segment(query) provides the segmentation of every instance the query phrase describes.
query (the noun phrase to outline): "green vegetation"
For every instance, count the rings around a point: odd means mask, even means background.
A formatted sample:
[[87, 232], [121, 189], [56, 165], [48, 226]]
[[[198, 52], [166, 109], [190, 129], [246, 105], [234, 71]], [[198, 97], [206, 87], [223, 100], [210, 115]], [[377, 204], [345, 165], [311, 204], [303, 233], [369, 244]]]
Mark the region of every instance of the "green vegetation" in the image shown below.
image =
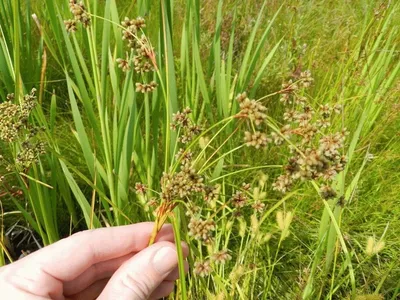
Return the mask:
[[0, 3], [0, 186], [1, 222], [0, 265], [16, 259], [14, 247], [7, 234], [17, 223], [33, 232], [32, 236], [42, 245], [48, 245], [79, 230], [126, 224], [148, 220], [156, 221], [155, 233], [164, 222], [173, 222], [176, 237], [187, 242], [191, 250], [189, 275], [178, 283], [173, 299], [392, 299], [400, 298], [400, 201], [398, 195], [400, 188], [400, 101], [400, 4], [395, 1], [287, 1], [180, 0], [176, 1], [85, 1], [84, 5], [71, 0], [7, 0]]

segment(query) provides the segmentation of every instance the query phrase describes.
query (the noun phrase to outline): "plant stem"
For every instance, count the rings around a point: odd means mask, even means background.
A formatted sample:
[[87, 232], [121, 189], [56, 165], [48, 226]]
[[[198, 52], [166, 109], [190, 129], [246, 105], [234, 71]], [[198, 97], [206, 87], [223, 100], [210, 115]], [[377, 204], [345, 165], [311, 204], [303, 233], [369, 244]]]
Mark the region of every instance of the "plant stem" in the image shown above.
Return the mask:
[[183, 254], [182, 246], [181, 243], [180, 228], [178, 219], [179, 215], [179, 209], [176, 209], [174, 214], [175, 215], [171, 216], [175, 239], [176, 247], [177, 248], [178, 260], [179, 278], [180, 296], [182, 300], [187, 300], [187, 290], [185, 276], [185, 271], [184, 264], [185, 260]]

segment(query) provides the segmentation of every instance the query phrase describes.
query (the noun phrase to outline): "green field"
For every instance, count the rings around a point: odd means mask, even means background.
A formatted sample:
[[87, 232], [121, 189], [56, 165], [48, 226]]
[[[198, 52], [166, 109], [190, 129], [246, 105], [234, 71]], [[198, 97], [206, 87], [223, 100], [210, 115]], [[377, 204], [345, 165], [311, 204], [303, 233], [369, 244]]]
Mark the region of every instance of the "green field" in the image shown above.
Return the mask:
[[176, 237], [186, 241], [190, 249], [190, 274], [177, 282], [175, 291], [168, 299], [400, 299], [400, 2], [387, 0], [332, 1], [328, 0], [289, 1], [180, 0], [172, 1], [84, 0], [85, 5], [65, 0], [2, 0], [0, 7], [0, 266], [15, 260], [23, 253], [55, 242], [80, 230], [150, 221], [173, 223]]

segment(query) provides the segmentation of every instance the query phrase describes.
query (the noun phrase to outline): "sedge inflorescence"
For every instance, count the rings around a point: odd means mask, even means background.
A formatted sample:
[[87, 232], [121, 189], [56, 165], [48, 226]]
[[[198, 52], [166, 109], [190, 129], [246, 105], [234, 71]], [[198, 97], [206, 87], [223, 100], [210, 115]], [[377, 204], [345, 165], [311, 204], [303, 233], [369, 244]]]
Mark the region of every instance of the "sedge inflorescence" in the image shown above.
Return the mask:
[[[155, 212], [157, 219], [162, 219], [180, 203], [185, 206], [188, 219], [188, 237], [202, 249], [207, 249], [207, 253], [194, 263], [194, 274], [203, 277], [210, 275], [232, 259], [231, 253], [227, 248], [221, 249], [218, 234], [220, 227], [218, 220], [223, 213], [224, 219], [228, 215], [233, 219], [222, 226], [231, 226], [238, 220], [238, 236], [242, 238], [251, 230], [251, 238], [260, 243], [267, 243], [272, 237], [274, 233], [261, 234], [259, 229], [262, 222], [262, 214], [266, 207], [267, 192], [269, 188], [284, 193], [290, 190], [296, 182], [315, 180], [321, 185], [320, 193], [323, 198], [327, 199], [337, 196], [331, 184], [337, 174], [345, 168], [346, 158], [343, 154], [347, 132], [345, 129], [332, 133], [330, 129], [335, 120], [334, 116], [342, 113], [342, 107], [338, 104], [331, 106], [324, 104], [317, 107], [312, 106], [306, 95], [306, 90], [310, 88], [314, 81], [310, 71], [303, 71], [298, 77], [283, 84], [281, 90], [275, 94], [280, 94], [280, 102], [286, 107], [282, 116], [283, 124], [275, 123], [268, 118], [267, 109], [262, 102], [249, 98], [245, 92], [239, 94], [236, 98], [239, 105], [239, 112], [233, 117], [240, 120], [239, 126], [244, 125], [244, 145], [257, 149], [264, 149], [269, 145], [288, 148], [289, 157], [283, 168], [284, 172], [271, 185], [267, 184], [268, 178], [267, 174], [261, 174], [258, 185], [242, 182], [228, 186], [207, 182], [207, 173], [203, 173], [207, 167], [211, 158], [207, 158], [207, 148], [213, 149], [211, 156], [215, 156], [220, 148], [210, 146], [211, 140], [203, 134], [202, 128], [193, 120], [191, 108], [187, 107], [173, 114], [169, 130], [176, 132], [176, 142], [173, 162], [168, 172], [162, 174], [160, 184], [159, 201], [152, 198], [150, 207], [157, 206]], [[278, 230], [282, 240], [289, 236], [293, 214], [289, 211], [277, 213]], [[135, 188], [138, 194], [145, 195], [148, 187], [138, 182]], [[201, 152], [196, 156], [194, 148], [198, 139]], [[250, 222], [245, 217], [250, 210]], [[136, 86], [142, 88], [141, 84]]]
[[[116, 62], [119, 68], [125, 73], [134, 70], [137, 74], [141, 75], [142, 79], [145, 80], [145, 74], [149, 73], [154, 71], [156, 67], [155, 52], [143, 30], [147, 27], [144, 18], [140, 17], [132, 19], [126, 17], [121, 23], [123, 28], [122, 33], [122, 39], [127, 42], [128, 51], [125, 58], [117, 58]], [[146, 93], [153, 92], [158, 85], [155, 81], [150, 81], [146, 82], [135, 82], [136, 92], [145, 94]]]
[[30, 93], [24, 96], [20, 104], [15, 103], [14, 94], [9, 94], [6, 101], [0, 104], [0, 140], [9, 144], [18, 144], [16, 156], [13, 163], [9, 161], [3, 156], [0, 157], [0, 163], [5, 164], [6, 165], [6, 169], [10, 171], [16, 168], [20, 170], [27, 170], [32, 164], [37, 162], [40, 155], [45, 153], [45, 144], [37, 139], [36, 137], [40, 130], [40, 128], [33, 126], [29, 123], [29, 117], [31, 113], [37, 105], [36, 96], [36, 89], [32, 89]]
[[77, 24], [80, 23], [86, 28], [90, 26], [91, 24], [91, 20], [90, 15], [87, 10], [83, 2], [81, 1], [79, 2], [75, 0], [70, 0], [69, 3], [70, 12], [72, 13], [74, 17], [73, 19], [65, 20], [64, 22], [67, 32], [72, 32], [72, 33], [77, 31]]
[[267, 118], [266, 112], [267, 108], [260, 102], [253, 99], [249, 99], [246, 92], [244, 92], [237, 95], [236, 100], [239, 104], [240, 111], [237, 115], [237, 118], [240, 118], [246, 120], [247, 126], [249, 129], [244, 132], [244, 142], [246, 146], [253, 147], [257, 149], [264, 148], [271, 142], [271, 138], [267, 136], [265, 125], [265, 121]]
[[305, 95], [305, 90], [309, 88], [314, 81], [309, 70], [300, 73], [300, 76], [297, 81], [290, 80], [282, 85], [281, 96], [280, 100], [285, 106], [285, 111], [283, 115], [283, 119], [286, 123], [281, 127], [279, 131], [271, 133], [271, 138], [276, 145], [287, 143], [292, 154], [284, 167], [285, 172], [279, 176], [273, 185], [273, 189], [284, 193], [290, 190], [297, 181], [318, 180], [322, 183], [320, 193], [323, 198], [327, 199], [335, 197], [336, 193], [330, 184], [339, 172], [343, 170], [347, 161], [346, 156], [342, 154], [348, 132], [344, 129], [339, 132], [333, 133], [326, 133], [326, 129], [330, 127], [334, 116], [342, 113], [342, 106], [338, 104], [331, 106], [324, 104], [316, 108], [312, 107]]

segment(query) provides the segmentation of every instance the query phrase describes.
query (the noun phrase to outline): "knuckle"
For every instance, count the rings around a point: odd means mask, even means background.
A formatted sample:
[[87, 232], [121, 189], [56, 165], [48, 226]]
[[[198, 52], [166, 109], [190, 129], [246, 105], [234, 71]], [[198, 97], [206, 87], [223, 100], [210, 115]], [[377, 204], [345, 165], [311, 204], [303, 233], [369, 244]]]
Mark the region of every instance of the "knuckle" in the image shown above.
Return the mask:
[[151, 287], [149, 283], [151, 282], [151, 281], [147, 274], [143, 274], [139, 275], [133, 272], [128, 272], [124, 278], [122, 279], [122, 283], [125, 288], [129, 290], [132, 294], [132, 298], [136, 300], [145, 300], [151, 292]]

